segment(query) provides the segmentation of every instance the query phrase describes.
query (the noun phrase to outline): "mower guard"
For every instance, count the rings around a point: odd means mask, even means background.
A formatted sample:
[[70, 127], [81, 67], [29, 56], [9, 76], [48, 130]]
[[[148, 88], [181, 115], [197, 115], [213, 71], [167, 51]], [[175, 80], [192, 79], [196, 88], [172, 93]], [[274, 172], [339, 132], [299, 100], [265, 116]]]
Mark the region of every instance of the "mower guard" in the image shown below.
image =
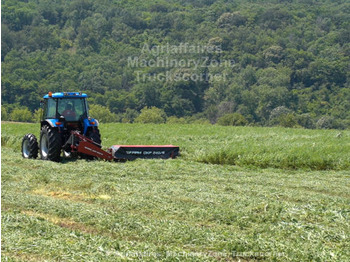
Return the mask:
[[156, 158], [166, 159], [169, 158], [175, 158], [179, 153], [179, 147], [171, 145], [115, 145], [110, 148], [114, 157], [117, 159], [132, 160], [139, 158], [147, 159]]

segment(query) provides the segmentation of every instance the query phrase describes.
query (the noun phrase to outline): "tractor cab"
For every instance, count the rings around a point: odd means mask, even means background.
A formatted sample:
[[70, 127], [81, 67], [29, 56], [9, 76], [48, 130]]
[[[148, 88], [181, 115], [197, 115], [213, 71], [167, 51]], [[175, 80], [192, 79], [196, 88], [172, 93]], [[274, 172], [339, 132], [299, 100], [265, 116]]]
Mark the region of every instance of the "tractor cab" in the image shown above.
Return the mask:
[[63, 128], [69, 131], [74, 130], [80, 131], [85, 136], [88, 131], [89, 127], [97, 126], [97, 121], [93, 119], [89, 118], [88, 113], [87, 99], [87, 95], [82, 93], [74, 92], [69, 92], [53, 93], [49, 92], [48, 94], [44, 96], [43, 107], [43, 112], [41, 122], [42, 125], [47, 124], [53, 127]]

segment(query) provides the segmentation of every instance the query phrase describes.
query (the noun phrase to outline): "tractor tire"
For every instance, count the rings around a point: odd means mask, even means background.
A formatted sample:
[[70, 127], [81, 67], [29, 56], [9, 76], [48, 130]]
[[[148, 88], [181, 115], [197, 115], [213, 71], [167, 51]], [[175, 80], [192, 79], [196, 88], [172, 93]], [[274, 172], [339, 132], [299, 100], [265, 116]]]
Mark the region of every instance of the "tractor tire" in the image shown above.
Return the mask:
[[40, 149], [41, 159], [44, 160], [48, 160], [58, 162], [60, 161], [60, 158], [62, 146], [62, 139], [57, 129], [49, 127], [50, 126], [44, 125], [41, 130], [40, 141]]
[[38, 155], [38, 149], [39, 151], [38, 143], [36, 138], [34, 134], [29, 133], [24, 136], [22, 140], [22, 144], [21, 149], [23, 158], [30, 159], [36, 159]]
[[[100, 129], [95, 129], [97, 130], [89, 130], [86, 135], [86, 137], [90, 139], [99, 145], [100, 149], [102, 147], [101, 144], [101, 136], [99, 130]], [[79, 154], [82, 159], [92, 160], [96, 159], [95, 157], [85, 154], [81, 153]]]
[[96, 128], [96, 130], [92, 131], [94, 130], [90, 130], [87, 134], [87, 136], [86, 134], [87, 138], [91, 139], [91, 140], [100, 145], [100, 149], [102, 147], [101, 144], [101, 136], [99, 131], [100, 130]]

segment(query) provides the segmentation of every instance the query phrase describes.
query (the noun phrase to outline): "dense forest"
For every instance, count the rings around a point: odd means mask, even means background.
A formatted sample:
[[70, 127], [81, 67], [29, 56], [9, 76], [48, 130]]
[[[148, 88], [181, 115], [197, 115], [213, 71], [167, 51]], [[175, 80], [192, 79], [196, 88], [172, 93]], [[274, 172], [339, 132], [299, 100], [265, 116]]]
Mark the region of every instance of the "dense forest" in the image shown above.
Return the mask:
[[92, 113], [107, 121], [132, 122], [140, 117], [141, 110], [162, 114], [172, 122], [207, 122], [228, 125], [251, 125], [317, 128], [350, 128], [350, 1], [340, 0], [158, 0], [141, 1], [120, 0], [2, 0], [1, 76], [2, 120], [17, 120], [22, 117], [36, 115], [41, 97], [49, 91], [83, 91], [88, 94]]

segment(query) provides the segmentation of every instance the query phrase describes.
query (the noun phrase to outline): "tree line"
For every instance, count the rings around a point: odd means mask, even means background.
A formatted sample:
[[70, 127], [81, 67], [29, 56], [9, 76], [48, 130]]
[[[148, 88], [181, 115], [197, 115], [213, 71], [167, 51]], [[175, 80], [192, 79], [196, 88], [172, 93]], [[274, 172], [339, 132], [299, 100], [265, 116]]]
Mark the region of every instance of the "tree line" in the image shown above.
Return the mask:
[[[137, 122], [145, 107], [172, 122], [189, 122], [216, 123], [226, 125], [256, 125], [263, 126], [280, 125], [290, 127], [319, 128], [350, 128], [350, 90], [349, 85], [350, 25], [348, 17], [350, 6], [349, 1], [311, 0], [260, 0], [256, 1], [202, 0], [191, 1], [179, 0], [153, 0], [135, 3], [128, 0], [105, 1], [101, 0], [53, 0], [3, 0], [2, 5], [2, 119], [26, 121], [36, 118], [41, 97], [49, 91], [83, 91], [88, 94], [92, 113], [106, 121]], [[197, 53], [171, 53], [166, 50], [161, 53], [144, 52], [144, 46], [155, 47], [171, 45], [179, 48], [183, 43], [204, 47], [216, 47], [221, 52]], [[148, 61], [167, 58], [176, 61], [202, 61], [208, 59], [204, 66], [178, 67], [130, 65], [128, 59], [136, 57]], [[201, 81], [191, 79], [176, 81], [156, 81], [151, 77], [167, 73], [212, 76]], [[231, 61], [233, 66], [218, 66], [225, 61]], [[214, 75], [224, 75], [224, 79], [214, 79]], [[138, 75], [147, 76], [140, 80]], [[210, 61], [218, 63], [215, 67]]]

